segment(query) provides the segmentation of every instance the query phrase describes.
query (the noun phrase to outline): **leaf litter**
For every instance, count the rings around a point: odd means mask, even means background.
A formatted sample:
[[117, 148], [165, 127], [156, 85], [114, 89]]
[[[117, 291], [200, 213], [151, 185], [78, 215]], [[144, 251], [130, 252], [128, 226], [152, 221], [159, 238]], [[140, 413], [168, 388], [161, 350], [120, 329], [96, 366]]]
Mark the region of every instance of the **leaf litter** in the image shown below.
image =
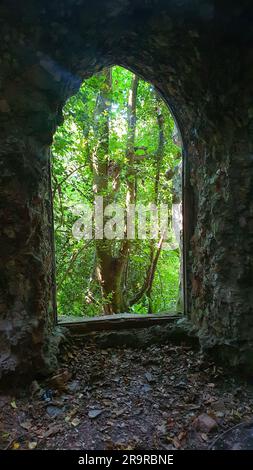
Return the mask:
[[61, 360], [61, 368], [44, 382], [33, 382], [27, 395], [19, 397], [0, 396], [0, 449], [8, 449], [123, 449], [208, 449], [212, 441], [227, 430], [243, 421], [251, 421], [253, 414], [253, 387], [243, 379], [236, 377], [233, 371], [226, 371], [206, 359], [197, 351], [185, 346], [163, 345], [153, 345], [145, 349], [117, 348], [100, 349], [93, 343], [83, 346], [76, 343], [70, 351], [65, 351]]

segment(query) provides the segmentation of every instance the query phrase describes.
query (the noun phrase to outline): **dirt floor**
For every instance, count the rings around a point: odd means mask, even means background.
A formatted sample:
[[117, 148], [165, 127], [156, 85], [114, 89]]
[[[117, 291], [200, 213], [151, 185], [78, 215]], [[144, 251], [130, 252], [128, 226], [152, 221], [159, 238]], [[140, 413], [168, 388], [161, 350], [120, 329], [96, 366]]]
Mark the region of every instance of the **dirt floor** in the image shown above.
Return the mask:
[[168, 345], [152, 346], [142, 350], [127, 348], [100, 349], [93, 344], [84, 346], [76, 344], [72, 349], [65, 350], [62, 354], [61, 367], [57, 373], [45, 382], [32, 382], [28, 395], [17, 399], [12, 396], [0, 396], [0, 449], [120, 449], [124, 450], [179, 449], [208, 449], [218, 436], [228, 429], [243, 421], [252, 420], [253, 412], [253, 386], [242, 379], [237, 378], [206, 360], [197, 352], [188, 347]]

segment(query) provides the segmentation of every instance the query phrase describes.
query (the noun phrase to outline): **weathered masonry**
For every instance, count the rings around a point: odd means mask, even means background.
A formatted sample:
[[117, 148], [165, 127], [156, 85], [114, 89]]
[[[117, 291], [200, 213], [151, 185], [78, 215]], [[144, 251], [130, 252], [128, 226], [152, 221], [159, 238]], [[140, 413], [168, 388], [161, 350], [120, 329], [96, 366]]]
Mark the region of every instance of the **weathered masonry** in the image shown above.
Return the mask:
[[215, 348], [233, 362], [253, 368], [253, 116], [253, 6], [251, 0], [170, 0], [52, 0], [36, 1], [2, 0], [0, 6], [0, 132], [1, 136], [0, 157], [0, 361], [1, 375], [33, 375], [47, 372], [56, 365], [57, 338], [52, 312], [53, 284], [52, 267], [51, 214], [49, 191], [49, 169], [50, 147], [56, 127], [62, 122], [62, 109], [67, 99], [78, 90], [83, 79], [106, 66], [118, 64], [133, 70], [158, 88], [174, 113], [182, 134], [186, 163], [184, 183], [185, 195], [185, 254], [187, 270], [187, 316], [196, 330], [204, 347]]

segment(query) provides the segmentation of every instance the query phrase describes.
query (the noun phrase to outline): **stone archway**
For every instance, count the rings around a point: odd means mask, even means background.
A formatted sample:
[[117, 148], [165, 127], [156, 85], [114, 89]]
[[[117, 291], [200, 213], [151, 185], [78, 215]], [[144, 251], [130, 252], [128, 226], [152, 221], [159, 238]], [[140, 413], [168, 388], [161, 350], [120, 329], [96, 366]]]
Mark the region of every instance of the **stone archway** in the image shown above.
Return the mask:
[[213, 0], [178, 1], [153, 0], [117, 1], [51, 0], [39, 4], [5, 0], [1, 6], [1, 74], [0, 97], [1, 138], [0, 157], [1, 173], [0, 318], [0, 364], [3, 376], [11, 374], [33, 375], [51, 370], [56, 365], [57, 336], [55, 332], [52, 313], [52, 256], [50, 235], [49, 166], [49, 149], [56, 127], [62, 120], [61, 110], [67, 98], [77, 91], [83, 79], [101, 68], [117, 63], [131, 69], [156, 85], [168, 103], [181, 128], [188, 161], [188, 170], [184, 183], [189, 196], [186, 202], [186, 239], [188, 315], [204, 347], [217, 347], [234, 362], [251, 365], [253, 284], [252, 245], [252, 124], [252, 34], [250, 23], [252, 8], [248, 1], [230, 3], [230, 18], [226, 14], [226, 9]]

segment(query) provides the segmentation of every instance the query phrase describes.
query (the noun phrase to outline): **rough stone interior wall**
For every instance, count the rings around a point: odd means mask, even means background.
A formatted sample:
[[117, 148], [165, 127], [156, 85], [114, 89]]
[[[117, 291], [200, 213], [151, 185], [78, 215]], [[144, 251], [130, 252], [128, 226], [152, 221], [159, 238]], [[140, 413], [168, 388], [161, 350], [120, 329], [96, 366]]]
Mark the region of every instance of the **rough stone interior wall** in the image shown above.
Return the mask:
[[0, 120], [1, 126], [0, 169], [1, 188], [0, 209], [1, 218], [0, 233], [0, 368], [2, 373], [33, 374], [44, 372], [54, 366], [57, 341], [52, 318], [52, 270], [48, 184], [48, 161], [49, 149], [56, 127], [62, 120], [61, 112], [66, 99], [77, 91], [83, 79], [106, 65], [118, 64], [128, 67], [156, 85], [171, 107], [182, 133], [187, 157], [186, 202], [186, 238], [188, 314], [198, 331], [204, 346], [226, 345], [236, 361], [250, 362], [253, 327], [252, 302], [252, 236], [253, 226], [252, 185], [253, 64], [251, 23], [253, 8], [249, 0], [217, 2], [213, 0], [109, 0], [88, 2], [84, 0], [56, 0], [34, 1], [2, 0], [0, 7], [0, 50]]
[[253, 359], [252, 349], [253, 327], [252, 307], [253, 303], [253, 260], [252, 256], [253, 242], [253, 158], [251, 137], [248, 129], [244, 127], [242, 114], [235, 118], [235, 109], [233, 108], [234, 117], [229, 126], [228, 132], [234, 129], [232, 137], [223, 126], [225, 141], [222, 135], [207, 148], [200, 152], [191, 170], [191, 181], [196, 189], [196, 205], [198, 209], [196, 223], [190, 244], [189, 269], [189, 285], [191, 292], [191, 316], [192, 320], [199, 330], [202, 344], [206, 347], [211, 347], [217, 345], [227, 345], [226, 352], [232, 363], [247, 363], [252, 369]]
[[49, 225], [48, 160], [48, 151], [37, 151], [35, 142], [23, 135], [12, 135], [8, 134], [5, 141], [1, 140], [1, 168], [1, 201], [0, 205], [1, 229], [1, 243], [0, 290], [1, 294], [0, 313], [0, 362], [2, 371], [16, 371], [17, 366], [20, 372], [33, 374], [34, 370], [43, 370], [49, 366], [48, 361], [50, 357], [46, 353], [51, 341], [49, 335], [52, 329], [51, 272], [51, 249]]

